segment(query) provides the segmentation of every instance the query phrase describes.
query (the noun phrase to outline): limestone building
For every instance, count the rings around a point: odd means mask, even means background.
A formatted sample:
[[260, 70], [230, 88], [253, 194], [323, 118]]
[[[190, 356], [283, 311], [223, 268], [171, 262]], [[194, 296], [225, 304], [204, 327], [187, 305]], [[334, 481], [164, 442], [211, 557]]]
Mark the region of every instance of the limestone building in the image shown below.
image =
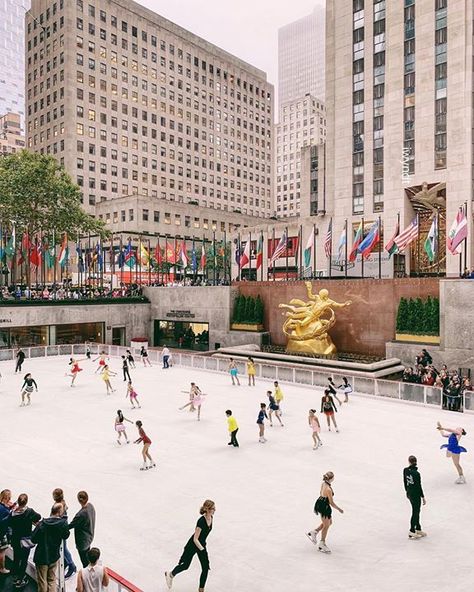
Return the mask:
[[[221, 221], [231, 211], [233, 221], [241, 215], [243, 225], [249, 217], [264, 218], [273, 214], [273, 87], [267, 82], [266, 74], [149, 10], [130, 0], [33, 0], [31, 12], [35, 19], [27, 19], [27, 145], [31, 150], [52, 154], [63, 164], [82, 189], [84, 207], [94, 214], [98, 203], [136, 196], [149, 200], [149, 212], [159, 211], [155, 204], [178, 202], [180, 213], [189, 203], [217, 213], [207, 218]], [[106, 207], [113, 217], [114, 206]]]
[[[411, 251], [405, 253], [403, 267], [407, 272], [424, 273], [458, 273], [460, 258], [446, 252], [445, 236], [460, 207], [466, 203], [470, 237], [472, 237], [473, 133], [472, 57], [473, 53], [473, 4], [442, 0], [408, 0], [401, 2], [362, 0], [327, 0], [327, 85], [326, 102], [328, 126], [326, 164], [328, 213], [333, 215], [336, 235], [347, 217], [351, 228], [355, 228], [362, 217], [369, 223], [381, 215], [386, 243], [395, 230], [398, 213], [402, 229], [419, 214], [420, 234]], [[439, 255], [434, 264], [423, 258], [423, 244], [435, 213], [439, 216]], [[472, 238], [468, 243], [466, 262], [470, 268], [472, 264]]]
[[25, 138], [21, 130], [21, 122], [20, 115], [15, 113], [8, 113], [5, 115], [0, 117], [0, 155], [5, 154], [11, 154], [23, 149], [25, 146]]

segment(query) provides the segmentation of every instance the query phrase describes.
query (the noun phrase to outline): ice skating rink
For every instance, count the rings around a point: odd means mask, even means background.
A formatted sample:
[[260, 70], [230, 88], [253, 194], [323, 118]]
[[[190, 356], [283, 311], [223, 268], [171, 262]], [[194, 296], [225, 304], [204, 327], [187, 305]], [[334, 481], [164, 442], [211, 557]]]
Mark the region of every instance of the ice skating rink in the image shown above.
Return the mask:
[[[427, 408], [355, 395], [337, 414], [340, 434], [322, 429], [323, 447], [313, 452], [307, 414], [309, 407], [320, 408], [321, 389], [283, 385], [283, 426], [266, 427], [267, 444], [259, 444], [256, 421], [260, 402], [268, 402], [264, 394], [271, 383], [257, 380], [257, 387], [246, 387], [246, 377], [241, 377], [242, 386], [233, 388], [227, 375], [174, 367], [166, 371], [157, 366], [130, 371], [143, 408], [130, 411], [118, 359], [111, 359], [110, 366], [118, 375], [111, 380], [118, 391], [106, 397], [104, 382], [93, 372], [97, 364], [84, 360], [74, 389], [69, 386], [67, 357], [25, 360], [22, 376], [14, 374], [12, 362], [1, 362], [0, 489], [11, 488], [14, 497], [25, 491], [30, 497], [30, 506], [45, 515], [50, 511], [52, 489], [63, 487], [72, 517], [77, 510], [76, 492], [85, 488], [98, 513], [94, 545], [101, 547], [104, 563], [147, 592], [165, 591], [163, 572], [177, 563], [185, 543], [193, 531], [201, 502], [208, 497], [216, 502], [215, 526], [208, 540], [211, 570], [205, 592], [313, 592], [320, 589], [349, 592], [394, 591], [410, 592], [457, 591], [472, 585], [474, 573], [474, 466], [474, 417]], [[327, 543], [333, 554], [320, 554], [304, 534], [319, 523], [312, 511], [324, 471], [333, 470], [335, 499], [346, 513], [335, 512]], [[427, 502], [420, 521], [429, 536], [424, 540], [408, 541], [410, 507], [403, 490], [402, 472], [409, 454], [417, 455]], [[158, 468], [141, 472], [140, 445], [117, 445], [113, 422], [118, 408], [131, 420], [141, 419], [153, 443], [150, 449]], [[469, 450], [462, 457], [467, 485], [455, 485], [455, 468], [439, 448], [445, 441], [435, 429], [437, 419], [448, 427], [463, 426], [468, 433], [461, 443]], [[177, 409], [188, 400], [185, 391], [194, 380], [207, 395], [199, 423], [194, 413]], [[173, 591], [194, 592], [198, 589], [199, 564], [196, 557], [190, 570], [174, 578]], [[29, 407], [19, 408], [19, 392], [25, 372], [31, 372], [40, 386]], [[230, 407], [239, 423], [240, 449], [229, 448], [225, 412]], [[137, 438], [137, 428], [126, 423], [130, 440]], [[78, 561], [72, 538], [69, 545]]]

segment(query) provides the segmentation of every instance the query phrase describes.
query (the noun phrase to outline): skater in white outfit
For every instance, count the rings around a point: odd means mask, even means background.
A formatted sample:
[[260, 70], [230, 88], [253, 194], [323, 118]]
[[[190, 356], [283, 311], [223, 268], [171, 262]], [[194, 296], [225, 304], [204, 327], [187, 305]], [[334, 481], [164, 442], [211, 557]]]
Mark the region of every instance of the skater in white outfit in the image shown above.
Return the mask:
[[[31, 394], [35, 388], [38, 393], [38, 389], [36, 381], [32, 377], [31, 373], [29, 373], [24, 376], [24, 382], [21, 388], [21, 402], [20, 406], [31, 405]], [[26, 398], [26, 404], [25, 401], [25, 396]]]
[[338, 389], [342, 390], [344, 394], [344, 403], [348, 403], [349, 401], [349, 397], [348, 397], [353, 391], [351, 384], [349, 383], [347, 378], [343, 376], [342, 381], [344, 382], [340, 385], [339, 385]]
[[133, 422], [124, 416], [121, 410], [117, 410], [117, 414], [115, 420], [115, 431], [118, 433], [117, 442], [121, 446], [121, 439], [123, 434], [125, 440], [128, 445], [129, 441], [124, 424], [124, 420], [133, 425]]
[[463, 447], [458, 445], [462, 436], [467, 434], [463, 428], [459, 427], [455, 429], [447, 428], [443, 428], [438, 421], [437, 428], [443, 437], [448, 438], [448, 443], [441, 446], [441, 449], [447, 448], [446, 455], [447, 457], [451, 457], [458, 473], [458, 479], [454, 482], [457, 484], [465, 484], [466, 482], [460, 462], [460, 454], [468, 451]]
[[[323, 475], [323, 481], [320, 492], [320, 497], [316, 500], [313, 512], [321, 517], [321, 524], [315, 529], [307, 533], [307, 535], [313, 543], [318, 545], [318, 550], [324, 553], [331, 553], [330, 549], [326, 545], [326, 539], [328, 531], [332, 523], [332, 508], [336, 509], [342, 514], [343, 510], [334, 502], [332, 484], [334, 480], [334, 473], [329, 471]], [[321, 534], [321, 539], [319, 545], [317, 541], [317, 537], [320, 532]]]
[[320, 446], [322, 446], [322, 442], [319, 436], [320, 430], [320, 424], [318, 419], [316, 415], [316, 410], [310, 408], [308, 418], [308, 423], [312, 431], [312, 437], [314, 445], [313, 446], [313, 450], [316, 450]]

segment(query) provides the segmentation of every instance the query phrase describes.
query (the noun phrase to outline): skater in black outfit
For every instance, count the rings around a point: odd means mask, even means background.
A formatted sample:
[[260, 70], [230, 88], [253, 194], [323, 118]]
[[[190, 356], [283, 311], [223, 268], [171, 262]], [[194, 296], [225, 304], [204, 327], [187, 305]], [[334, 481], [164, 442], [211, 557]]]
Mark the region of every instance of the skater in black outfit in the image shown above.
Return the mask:
[[20, 372], [21, 372], [23, 363], [25, 358], [25, 354], [21, 348], [20, 347], [16, 355], [17, 362], [16, 360], [16, 362], [15, 373]]
[[129, 372], [128, 360], [126, 356], [122, 354], [122, 363], [123, 377], [123, 381], [126, 381], [131, 382], [131, 378]]
[[200, 510], [201, 517], [198, 519], [193, 536], [188, 540], [178, 564], [171, 572], [165, 572], [166, 583], [170, 590], [172, 586], [173, 578], [178, 574], [188, 569], [195, 554], [197, 554], [201, 565], [201, 573], [199, 585], [199, 592], [204, 592], [204, 589], [210, 567], [209, 564], [209, 559], [206, 546], [206, 540], [212, 529], [213, 523], [213, 516], [215, 512], [215, 503], [211, 500], [206, 500], [203, 504]]
[[327, 389], [329, 389], [330, 393], [338, 402], [341, 407], [342, 403], [341, 401], [337, 396], [337, 388], [331, 376], [328, 379], [328, 384]]
[[425, 505], [426, 503], [421, 483], [421, 477], [417, 467], [417, 460], [415, 456], [412, 455], [408, 457], [409, 466], [403, 469], [403, 481], [407, 497], [410, 502], [412, 509], [409, 537], [411, 539], [418, 539], [426, 536], [426, 533], [421, 529], [420, 522], [420, 516], [421, 504]]
[[126, 350], [126, 355], [130, 368], [135, 369], [135, 363], [134, 358], [130, 350]]
[[[331, 553], [330, 549], [326, 546], [326, 537], [329, 529], [332, 523], [332, 508], [337, 509], [342, 515], [343, 511], [334, 501], [333, 494], [332, 483], [334, 479], [334, 473], [329, 471], [323, 475], [323, 483], [320, 492], [320, 496], [316, 501], [314, 507], [314, 513], [321, 516], [321, 525], [316, 529], [307, 533], [307, 535], [314, 544], [318, 544], [318, 550], [324, 553]], [[320, 531], [321, 533], [321, 540], [319, 544], [317, 542], [317, 536]]]

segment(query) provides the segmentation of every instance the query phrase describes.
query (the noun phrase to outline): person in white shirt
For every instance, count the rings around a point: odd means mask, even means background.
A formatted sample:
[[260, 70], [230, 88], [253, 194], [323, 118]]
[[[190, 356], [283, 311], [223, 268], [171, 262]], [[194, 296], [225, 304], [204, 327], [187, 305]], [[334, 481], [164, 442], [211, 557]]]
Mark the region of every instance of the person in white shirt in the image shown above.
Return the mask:
[[167, 347], [166, 345], [163, 346], [162, 355], [163, 365], [163, 369], [165, 369], [169, 368], [170, 351]]
[[76, 591], [79, 592], [101, 592], [106, 590], [109, 583], [109, 577], [106, 568], [98, 564], [100, 556], [100, 550], [94, 546], [88, 553], [89, 565], [78, 572], [77, 578]]

